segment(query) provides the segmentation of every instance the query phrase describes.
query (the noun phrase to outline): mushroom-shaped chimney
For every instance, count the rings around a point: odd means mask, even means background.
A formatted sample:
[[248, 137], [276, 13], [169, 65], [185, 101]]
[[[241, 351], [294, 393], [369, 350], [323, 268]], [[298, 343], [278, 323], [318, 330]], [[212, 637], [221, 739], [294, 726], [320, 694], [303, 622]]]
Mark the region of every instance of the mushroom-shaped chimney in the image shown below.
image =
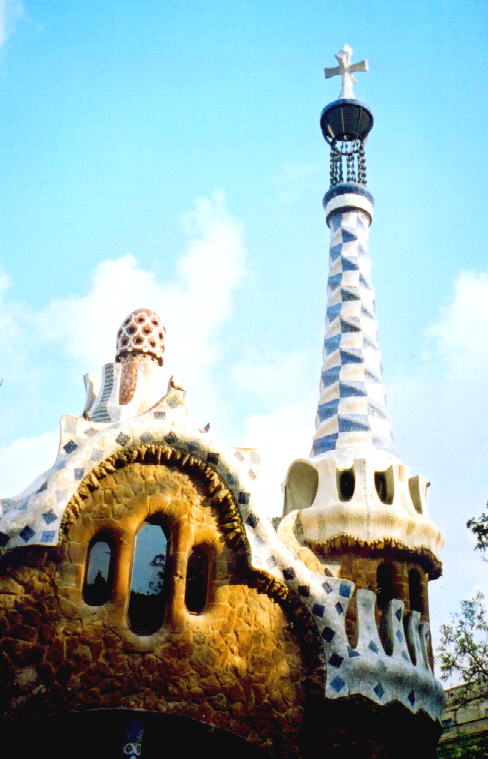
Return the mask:
[[[135, 393], [139, 368], [143, 370], [142, 364], [157, 364], [162, 367], [166, 333], [165, 329], [156, 313], [148, 309], [141, 308], [134, 311], [125, 319], [117, 334], [116, 356], [115, 361], [122, 364], [119, 395], [119, 403], [124, 406], [131, 401]], [[148, 366], [149, 374], [153, 374]]]
[[157, 314], [149, 309], [142, 308], [133, 311], [123, 322], [117, 334], [116, 355], [115, 362], [121, 362], [130, 356], [139, 355], [146, 356], [156, 361], [162, 367], [164, 355], [166, 331]]

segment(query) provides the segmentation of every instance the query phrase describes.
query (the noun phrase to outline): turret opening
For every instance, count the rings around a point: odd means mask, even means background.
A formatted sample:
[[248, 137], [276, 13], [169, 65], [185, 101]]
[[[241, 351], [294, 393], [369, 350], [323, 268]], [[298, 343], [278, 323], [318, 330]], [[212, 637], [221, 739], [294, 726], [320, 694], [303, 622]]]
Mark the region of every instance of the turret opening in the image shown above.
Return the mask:
[[379, 628], [380, 637], [386, 654], [390, 656], [393, 652], [392, 642], [388, 633], [387, 624], [387, 617], [386, 613], [389, 602], [395, 597], [393, 579], [393, 568], [390, 563], [384, 562], [377, 567], [376, 579], [377, 591], [377, 605], [378, 609], [381, 613]]
[[410, 477], [408, 482], [409, 486], [409, 490], [412, 502], [414, 507], [418, 513], [423, 514], [423, 501], [425, 497], [427, 489], [431, 483], [425, 483], [424, 488], [423, 487], [424, 492], [421, 490], [423, 482], [418, 474], [415, 477]]
[[284, 516], [296, 509], [302, 509], [310, 507], [314, 501], [318, 487], [318, 472], [313, 466], [304, 461], [295, 461], [289, 469], [285, 487], [284, 508]]
[[394, 598], [393, 577], [392, 564], [384, 562], [378, 566], [376, 575], [377, 595], [377, 605], [379, 610], [384, 611], [389, 601]]
[[390, 468], [384, 471], [376, 471], [374, 474], [374, 480], [376, 491], [381, 502], [390, 505], [393, 503], [394, 495], [394, 480], [392, 466]]
[[341, 501], [349, 501], [353, 497], [355, 489], [355, 477], [353, 469], [342, 470], [337, 472], [337, 488], [339, 497]]
[[422, 582], [419, 570], [415, 569], [411, 569], [409, 572], [409, 589], [410, 611], [417, 611], [424, 615], [425, 612], [422, 589]]

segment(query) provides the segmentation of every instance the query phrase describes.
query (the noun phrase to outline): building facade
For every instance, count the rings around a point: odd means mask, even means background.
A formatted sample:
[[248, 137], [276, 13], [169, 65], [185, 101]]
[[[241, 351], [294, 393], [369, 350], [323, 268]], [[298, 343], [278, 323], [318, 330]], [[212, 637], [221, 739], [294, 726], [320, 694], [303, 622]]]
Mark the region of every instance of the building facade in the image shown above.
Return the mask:
[[59, 450], [54, 466], [18, 497], [2, 499], [0, 597], [2, 727], [16, 742], [19, 758], [48, 750], [51, 756], [162, 756], [165, 744], [175, 740], [183, 756], [204, 749], [219, 755], [286, 757], [356, 757], [376, 759], [435, 756], [444, 692], [434, 676], [430, 641], [427, 583], [440, 575], [441, 535], [429, 517], [425, 501], [426, 481], [410, 472], [394, 453], [382, 377], [367, 233], [373, 217], [373, 198], [366, 186], [364, 143], [374, 121], [370, 109], [352, 96], [352, 74], [367, 64], [351, 64], [349, 47], [337, 53], [338, 66], [325, 72], [342, 76], [341, 96], [324, 110], [320, 125], [331, 150], [331, 184], [323, 203], [331, 237], [323, 365], [312, 455], [291, 463], [284, 487], [284, 513], [276, 530], [256, 492], [257, 458], [255, 450], [223, 447], [188, 417], [183, 384], [173, 377], [165, 394], [160, 387], [166, 333], [156, 313], [140, 308], [127, 317], [118, 332], [115, 361], [104, 365], [100, 384], [86, 376], [86, 403], [82, 415], [62, 417]]

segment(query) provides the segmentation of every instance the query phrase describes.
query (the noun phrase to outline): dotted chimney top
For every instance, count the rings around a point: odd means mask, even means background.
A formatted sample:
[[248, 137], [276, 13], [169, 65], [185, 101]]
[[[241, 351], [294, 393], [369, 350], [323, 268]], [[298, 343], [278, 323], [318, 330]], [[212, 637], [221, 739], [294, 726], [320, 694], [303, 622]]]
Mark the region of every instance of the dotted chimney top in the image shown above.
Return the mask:
[[157, 362], [162, 367], [164, 357], [166, 331], [157, 314], [151, 310], [142, 308], [134, 311], [124, 320], [117, 334], [116, 353], [115, 362], [121, 362], [125, 357], [137, 354], [146, 355]]

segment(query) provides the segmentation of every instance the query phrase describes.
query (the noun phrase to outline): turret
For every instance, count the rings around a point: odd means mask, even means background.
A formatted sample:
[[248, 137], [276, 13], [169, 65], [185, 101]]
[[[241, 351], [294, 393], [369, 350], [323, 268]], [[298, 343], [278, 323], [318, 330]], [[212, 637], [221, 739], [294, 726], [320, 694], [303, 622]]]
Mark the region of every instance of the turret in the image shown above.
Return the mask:
[[[422, 476], [412, 474], [395, 453], [383, 379], [368, 240], [369, 229], [373, 218], [373, 197], [366, 185], [365, 143], [374, 123], [370, 107], [353, 97], [354, 71], [367, 71], [367, 61], [351, 64], [351, 49], [345, 45], [336, 56], [339, 66], [325, 69], [325, 76], [342, 75], [342, 86], [339, 98], [325, 107], [320, 118], [321, 131], [330, 149], [330, 184], [323, 201], [326, 223], [330, 231], [329, 266], [323, 356], [315, 430], [310, 458], [297, 460], [289, 467], [284, 490], [284, 517], [277, 531], [306, 561], [319, 561], [326, 573], [355, 583], [357, 603], [349, 604], [345, 629], [352, 645], [361, 637], [361, 594], [373, 591], [376, 600], [367, 608], [374, 611], [384, 651], [390, 655], [393, 645], [391, 638], [392, 604], [400, 604], [405, 623], [402, 637], [412, 623], [424, 625], [426, 666], [431, 667], [432, 655], [428, 637], [428, 582], [441, 574], [439, 552], [444, 540], [427, 513], [426, 496], [428, 484]], [[416, 658], [410, 643], [412, 661]]]

